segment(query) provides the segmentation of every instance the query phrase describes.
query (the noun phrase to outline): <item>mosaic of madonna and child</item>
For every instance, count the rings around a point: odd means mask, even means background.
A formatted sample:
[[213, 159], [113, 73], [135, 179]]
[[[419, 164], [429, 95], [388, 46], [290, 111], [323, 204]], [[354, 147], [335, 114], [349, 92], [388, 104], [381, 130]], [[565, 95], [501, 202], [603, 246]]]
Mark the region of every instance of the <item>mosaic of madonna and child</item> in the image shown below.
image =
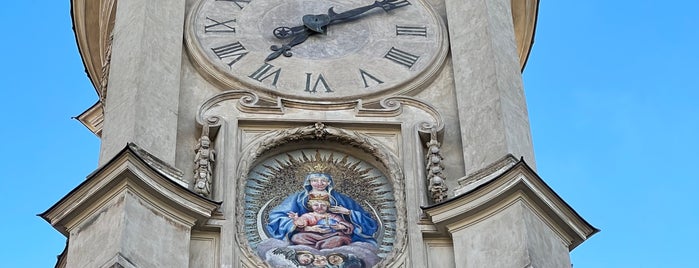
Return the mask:
[[372, 267], [379, 262], [392, 250], [395, 239], [397, 217], [392, 185], [386, 177], [372, 165], [344, 153], [320, 149], [307, 149], [288, 152], [271, 157], [256, 166], [249, 172], [245, 190], [245, 232], [249, 244], [259, 257], [271, 267]]

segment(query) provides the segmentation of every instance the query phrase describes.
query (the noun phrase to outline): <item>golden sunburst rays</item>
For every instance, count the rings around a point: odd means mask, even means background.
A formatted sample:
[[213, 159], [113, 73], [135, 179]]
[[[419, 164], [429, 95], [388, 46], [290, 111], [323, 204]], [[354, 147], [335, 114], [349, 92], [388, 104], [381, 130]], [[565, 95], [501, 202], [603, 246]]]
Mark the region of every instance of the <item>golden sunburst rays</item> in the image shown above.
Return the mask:
[[300, 149], [271, 157], [256, 166], [249, 172], [245, 189], [245, 218], [246, 225], [251, 225], [248, 235], [249, 242], [254, 245], [261, 240], [253, 226], [267, 226], [269, 209], [276, 207], [291, 194], [304, 190], [303, 185], [307, 173], [327, 173], [333, 178], [334, 190], [348, 196], [356, 201], [374, 216], [383, 226], [379, 238], [383, 238], [379, 250], [383, 252], [392, 248], [392, 240], [395, 236], [396, 209], [392, 183], [376, 168], [348, 154], [325, 149]]
[[246, 196], [258, 196], [267, 200], [271, 197], [283, 197], [303, 189], [303, 185], [306, 175], [310, 173], [323, 173], [328, 174], [333, 178], [334, 188], [351, 197], [363, 200], [368, 198], [381, 203], [392, 197], [392, 187], [386, 178], [373, 167], [347, 154], [321, 149], [307, 149], [289, 152], [272, 157], [260, 164], [251, 171], [246, 186]]
[[339, 189], [344, 193], [353, 197], [366, 197], [368, 191], [379, 196], [386, 192], [390, 192], [392, 188], [384, 176], [373, 167], [347, 154], [321, 149], [307, 149], [289, 152], [272, 157], [260, 164], [251, 171], [248, 179], [247, 188], [253, 192], [247, 192], [254, 195], [260, 194], [279, 196], [288, 194], [302, 190], [305, 177], [310, 173], [322, 173], [329, 174], [333, 179], [335, 189]]

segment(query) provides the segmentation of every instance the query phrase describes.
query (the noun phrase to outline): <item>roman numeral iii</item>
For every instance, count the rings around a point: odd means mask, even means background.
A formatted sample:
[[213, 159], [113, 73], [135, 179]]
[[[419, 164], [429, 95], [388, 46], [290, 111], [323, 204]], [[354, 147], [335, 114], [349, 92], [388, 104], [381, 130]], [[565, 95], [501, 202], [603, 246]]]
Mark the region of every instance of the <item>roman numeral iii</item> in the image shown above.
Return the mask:
[[404, 36], [421, 36], [426, 37], [427, 35], [427, 28], [424, 26], [406, 26], [396, 25], [396, 35], [399, 36], [403, 35]]

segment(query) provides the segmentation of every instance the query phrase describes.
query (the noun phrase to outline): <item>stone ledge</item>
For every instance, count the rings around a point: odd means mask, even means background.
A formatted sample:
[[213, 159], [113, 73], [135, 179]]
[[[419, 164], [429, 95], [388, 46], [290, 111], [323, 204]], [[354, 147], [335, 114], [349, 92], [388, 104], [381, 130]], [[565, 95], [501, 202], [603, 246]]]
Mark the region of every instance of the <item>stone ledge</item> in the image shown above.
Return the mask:
[[129, 189], [142, 194], [163, 209], [170, 214], [190, 223], [189, 225], [202, 224], [213, 215], [220, 205], [220, 202], [214, 202], [198, 195], [183, 186], [181, 182], [174, 180], [172, 174], [163, 171], [173, 171], [173, 167], [165, 168], [160, 165], [153, 166], [153, 164], [162, 162], [153, 157], [147, 160], [142, 157], [148, 154], [134, 144], [129, 144], [109, 162], [89, 175], [87, 179], [45, 212], [38, 215], [48, 222], [67, 237], [70, 230], [92, 213], [99, 210], [115, 193], [124, 189]]
[[[472, 224], [483, 220], [496, 214], [500, 211], [516, 202], [524, 203], [563, 240], [570, 251], [600, 230], [588, 223], [551, 189], [522, 159], [521, 160], [505, 171], [500, 173], [500, 169], [495, 169], [499, 174], [493, 178], [481, 183], [469, 190], [442, 203], [430, 206], [422, 207], [437, 231], [431, 235], [436, 235], [440, 234], [444, 236], [456, 229], [465, 228]], [[431, 228], [422, 228], [428, 230]]]

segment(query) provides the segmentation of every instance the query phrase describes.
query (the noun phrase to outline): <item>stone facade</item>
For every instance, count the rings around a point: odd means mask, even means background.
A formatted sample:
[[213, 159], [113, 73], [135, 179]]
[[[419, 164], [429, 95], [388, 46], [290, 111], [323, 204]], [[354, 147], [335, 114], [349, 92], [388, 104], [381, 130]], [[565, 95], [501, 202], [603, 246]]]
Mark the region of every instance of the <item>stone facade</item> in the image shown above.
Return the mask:
[[[370, 94], [349, 93], [328, 99], [271, 93], [235, 80], [248, 78], [242, 74], [224, 81], [207, 71], [214, 64], [193, 51], [212, 48], [199, 48], [192, 30], [199, 0], [165, 1], [72, 1], [77, 40], [89, 74], [101, 99], [79, 119], [101, 138], [100, 169], [41, 216], [69, 239], [57, 267], [570, 267], [569, 251], [598, 231], [578, 215], [536, 175], [527, 112], [520, 72], [529, 54], [538, 1], [497, 1], [412, 0], [412, 5], [426, 8], [418, 14], [435, 14], [439, 22], [423, 27], [444, 32], [443, 54], [436, 53], [429, 68], [408, 69], [404, 85]], [[255, 5], [254, 1], [218, 1], [243, 8]], [[381, 81], [362, 70], [360, 77]], [[225, 23], [203, 16], [219, 27]], [[312, 6], [321, 2], [305, 1]]]

